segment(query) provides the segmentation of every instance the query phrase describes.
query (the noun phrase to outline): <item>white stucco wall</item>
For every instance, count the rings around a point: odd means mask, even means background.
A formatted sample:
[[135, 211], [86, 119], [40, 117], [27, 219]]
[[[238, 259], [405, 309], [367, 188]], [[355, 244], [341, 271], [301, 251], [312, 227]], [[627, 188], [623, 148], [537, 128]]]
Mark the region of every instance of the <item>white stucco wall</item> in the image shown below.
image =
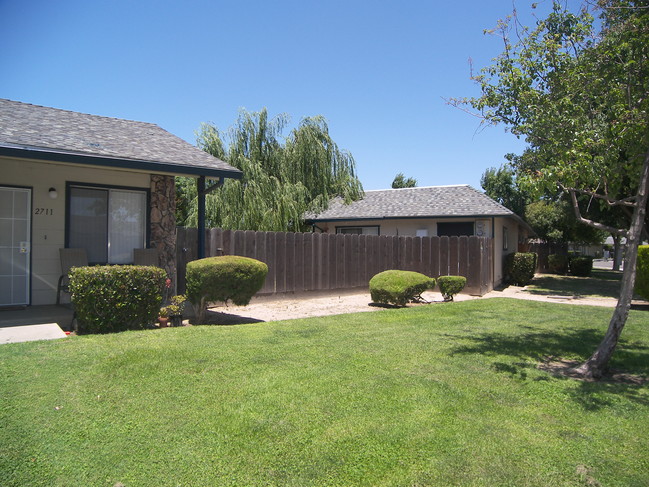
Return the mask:
[[[58, 249], [64, 247], [65, 239], [65, 224], [66, 182], [98, 184], [112, 186], [124, 186], [145, 189], [150, 188], [150, 174], [120, 170], [110, 170], [84, 166], [11, 159], [0, 157], [0, 185], [28, 187], [32, 190], [32, 233], [31, 256], [32, 283], [31, 288], [31, 303], [34, 305], [55, 303], [57, 282], [61, 272]], [[55, 199], [51, 199], [48, 193], [49, 187], [55, 187], [59, 196]]]

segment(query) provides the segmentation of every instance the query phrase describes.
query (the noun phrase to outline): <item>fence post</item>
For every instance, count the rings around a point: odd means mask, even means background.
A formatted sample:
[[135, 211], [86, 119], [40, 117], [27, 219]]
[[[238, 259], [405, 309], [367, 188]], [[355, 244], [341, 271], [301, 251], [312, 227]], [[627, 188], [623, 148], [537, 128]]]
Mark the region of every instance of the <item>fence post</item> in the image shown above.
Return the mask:
[[314, 251], [313, 253], [315, 239], [317, 234], [313, 233], [304, 233], [303, 238], [304, 271], [304, 288], [307, 292], [315, 289], [314, 284]]
[[479, 294], [481, 291], [482, 255], [480, 237], [470, 236], [468, 244], [469, 250], [469, 254], [466, 290], [471, 294]]
[[295, 233], [294, 248], [295, 246], [294, 257], [294, 262], [292, 266], [294, 271], [294, 291], [299, 292], [304, 291], [305, 287], [304, 285], [305, 281], [305, 266], [304, 243], [304, 233]]
[[459, 239], [456, 235], [449, 238], [449, 275], [459, 275]]
[[276, 273], [276, 293], [282, 293], [286, 291], [286, 285], [285, 281], [287, 261], [286, 260], [286, 234], [282, 232], [275, 232], [275, 251]]
[[449, 275], [449, 239], [446, 235], [440, 238], [440, 248], [439, 275], [444, 276]]
[[430, 237], [421, 237], [421, 270], [420, 272], [427, 276], [432, 277], [430, 270], [431, 264], [431, 257], [430, 253], [431, 249], [431, 241]]
[[274, 232], [265, 232], [266, 242], [266, 247], [267, 263], [269, 267], [265, 288], [269, 293], [276, 293], [276, 285], [277, 263], [276, 253], [275, 249], [276, 243], [275, 241], [276, 237]]

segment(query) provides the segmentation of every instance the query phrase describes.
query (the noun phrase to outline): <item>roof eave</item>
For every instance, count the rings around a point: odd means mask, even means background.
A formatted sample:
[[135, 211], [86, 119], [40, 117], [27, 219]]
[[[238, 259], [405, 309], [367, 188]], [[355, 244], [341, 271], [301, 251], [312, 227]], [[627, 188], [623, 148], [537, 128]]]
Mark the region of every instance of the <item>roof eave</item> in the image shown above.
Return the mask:
[[210, 178], [224, 178], [241, 179], [243, 173], [236, 169], [231, 170], [178, 164], [165, 162], [105, 157], [48, 149], [26, 147], [0, 146], [0, 156], [4, 156], [58, 162], [116, 168], [148, 171], [152, 173], [168, 173], [193, 177], [198, 176], [204, 176]]
[[[382, 220], [392, 220], [415, 219], [432, 219], [465, 218], [480, 218], [503, 217], [518, 217], [514, 214], [469, 214], [465, 215], [435, 215], [413, 216], [387, 216], [365, 217], [348, 217], [310, 218], [304, 219], [308, 222], [342, 221], [359, 221]], [[517, 218], [521, 221], [524, 221], [519, 217]]]

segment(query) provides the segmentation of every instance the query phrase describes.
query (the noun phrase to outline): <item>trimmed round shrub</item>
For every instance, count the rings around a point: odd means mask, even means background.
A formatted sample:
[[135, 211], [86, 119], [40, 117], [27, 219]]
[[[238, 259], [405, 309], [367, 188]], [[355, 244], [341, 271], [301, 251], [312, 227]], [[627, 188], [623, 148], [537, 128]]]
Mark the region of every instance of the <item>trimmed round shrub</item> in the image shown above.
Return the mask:
[[186, 297], [197, 309], [197, 318], [199, 323], [204, 321], [208, 302], [225, 302], [231, 301], [236, 305], [247, 305], [255, 294], [262, 288], [268, 272], [268, 268], [266, 264], [257, 260], [240, 256], [220, 256], [216, 257], [210, 257], [189, 262], [186, 269]]
[[508, 254], [505, 258], [504, 267], [504, 274], [506, 282], [518, 286], [525, 286], [533, 279], [537, 263], [537, 253], [526, 253], [516, 252]]
[[389, 304], [400, 306], [404, 306], [409, 302], [419, 297], [422, 293], [428, 289], [432, 289], [435, 285], [435, 280], [417, 272], [398, 270], [387, 270], [372, 277], [369, 283], [370, 292], [372, 301], [376, 303]]
[[72, 268], [70, 272], [70, 291], [80, 333], [106, 333], [145, 328], [152, 326], [156, 319], [160, 308], [166, 277], [165, 270], [156, 267], [146, 266], [119, 265], [117, 266], [93, 266]]
[[585, 256], [575, 256], [570, 259], [569, 264], [570, 274], [575, 276], [586, 277], [590, 276], [593, 266], [593, 258], [589, 256]]
[[462, 276], [440, 276], [437, 281], [440, 291], [445, 301], [453, 301], [453, 297], [457, 294], [462, 291], [466, 284], [466, 278]]
[[636, 267], [636, 271], [635, 292], [645, 299], [649, 300], [649, 245], [643, 245], [638, 247], [638, 251]]
[[550, 254], [548, 257], [548, 267], [550, 273], [564, 275], [568, 273], [569, 265], [569, 261], [567, 256], [563, 254]]

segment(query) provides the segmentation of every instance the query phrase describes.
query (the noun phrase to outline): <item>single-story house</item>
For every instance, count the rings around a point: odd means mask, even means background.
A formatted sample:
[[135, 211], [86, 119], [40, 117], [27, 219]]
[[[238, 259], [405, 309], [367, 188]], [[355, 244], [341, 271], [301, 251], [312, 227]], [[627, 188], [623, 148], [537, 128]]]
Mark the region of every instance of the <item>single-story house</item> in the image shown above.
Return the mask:
[[[154, 124], [86, 114], [0, 99], [0, 307], [48, 304], [55, 304], [58, 279], [61, 273], [59, 248], [85, 248], [90, 264], [132, 264], [134, 248], [158, 248], [160, 264], [175, 280], [176, 259], [175, 176], [196, 177], [199, 191], [199, 226], [204, 226], [204, 195], [228, 178], [241, 178], [241, 172]], [[206, 189], [206, 178], [217, 183]], [[199, 241], [199, 256], [204, 252]]]
[[530, 226], [516, 214], [483, 193], [467, 185], [453, 185], [365, 191], [364, 197], [347, 205], [341, 198], [333, 199], [326, 210], [318, 214], [306, 215], [306, 221], [313, 225], [314, 230], [328, 233], [413, 236], [479, 236], [494, 238], [494, 286], [502, 282], [502, 263], [505, 255], [517, 251], [519, 242], [524, 243], [533, 232]]

